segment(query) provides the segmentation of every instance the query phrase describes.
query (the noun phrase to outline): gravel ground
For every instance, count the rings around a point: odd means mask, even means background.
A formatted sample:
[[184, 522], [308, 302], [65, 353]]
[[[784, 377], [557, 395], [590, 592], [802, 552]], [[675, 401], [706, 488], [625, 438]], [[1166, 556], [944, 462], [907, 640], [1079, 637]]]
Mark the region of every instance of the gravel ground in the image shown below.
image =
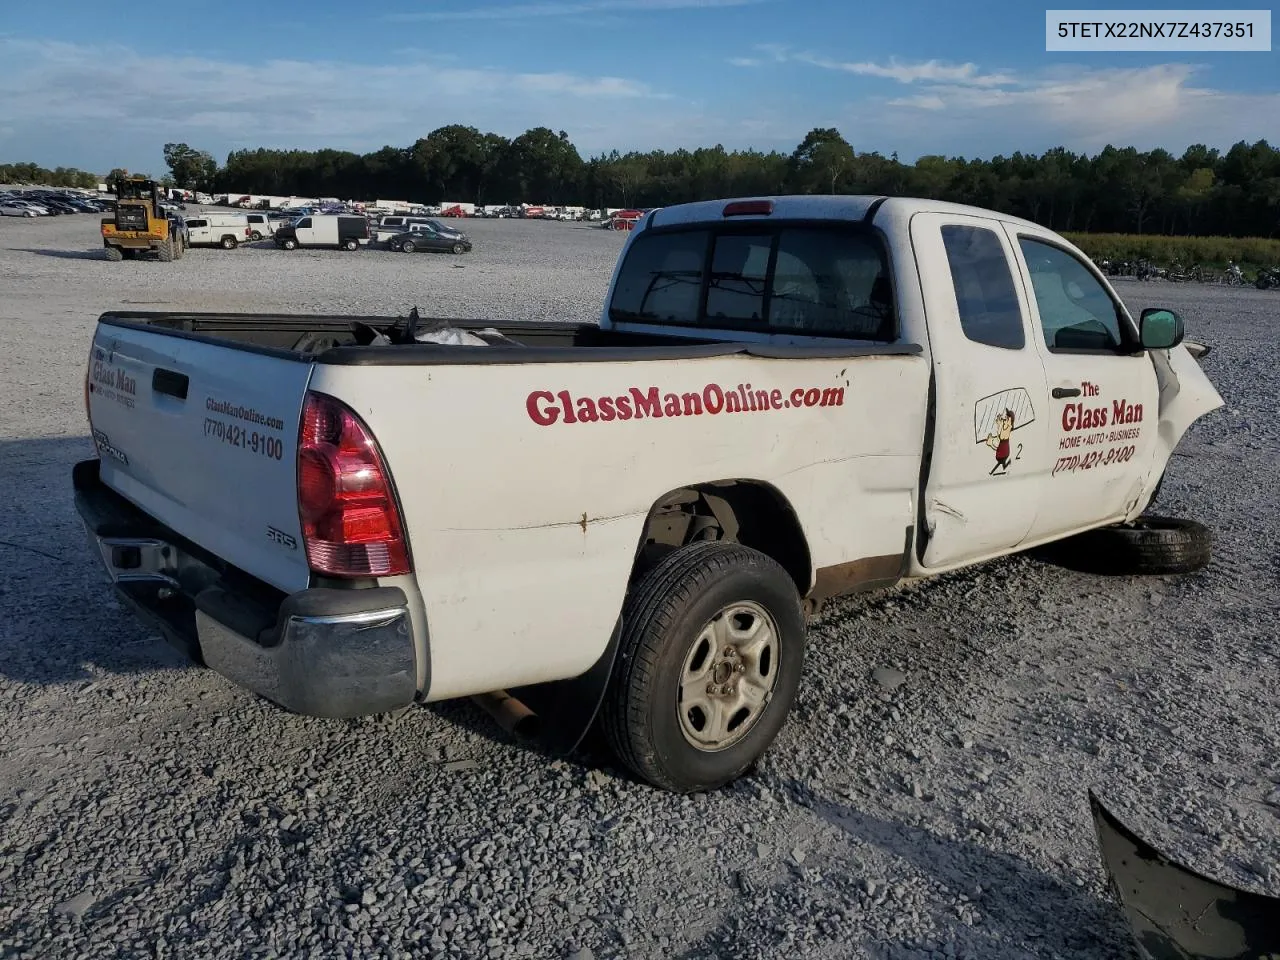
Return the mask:
[[1085, 795], [1091, 785], [1140, 833], [1193, 867], [1252, 890], [1280, 894], [1280, 726], [1276, 688], [1280, 450], [1277, 415], [1280, 294], [1244, 289], [1129, 283], [1120, 288], [1131, 306], [1172, 305], [1215, 351], [1203, 362], [1228, 404], [1194, 428], [1169, 469], [1161, 509], [1207, 521], [1219, 539], [1213, 565], [1190, 578], [1100, 579], [1017, 557], [834, 607], [815, 623], [798, 709], [757, 773], [719, 794], [677, 798], [634, 783], [599, 757], [553, 763], [514, 744], [467, 702], [417, 708], [397, 720], [330, 722], [290, 716], [181, 661], [116, 604], [85, 547], [68, 489], [70, 463], [89, 454], [80, 390], [83, 367], [96, 314], [114, 307], [386, 313], [417, 304], [425, 315], [593, 319], [623, 237], [594, 227], [539, 222], [469, 221], [478, 249], [469, 256], [199, 249], [173, 265], [102, 261], [93, 216], [0, 223], [0, 486], [10, 494], [0, 506], [0, 757], [0, 957], [422, 956], [589, 958], [1105, 958], [1129, 956], [1127, 933], [1104, 886]]

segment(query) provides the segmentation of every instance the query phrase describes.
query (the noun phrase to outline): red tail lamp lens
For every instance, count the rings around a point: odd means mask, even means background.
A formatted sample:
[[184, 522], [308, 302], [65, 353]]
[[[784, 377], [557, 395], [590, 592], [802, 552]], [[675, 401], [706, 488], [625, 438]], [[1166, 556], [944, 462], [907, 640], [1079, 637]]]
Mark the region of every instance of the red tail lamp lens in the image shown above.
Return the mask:
[[370, 431], [355, 413], [334, 398], [309, 391], [305, 402], [300, 430], [298, 469], [298, 504], [309, 565], [313, 571], [336, 577], [390, 576], [406, 574], [410, 569], [406, 539], [389, 476]]

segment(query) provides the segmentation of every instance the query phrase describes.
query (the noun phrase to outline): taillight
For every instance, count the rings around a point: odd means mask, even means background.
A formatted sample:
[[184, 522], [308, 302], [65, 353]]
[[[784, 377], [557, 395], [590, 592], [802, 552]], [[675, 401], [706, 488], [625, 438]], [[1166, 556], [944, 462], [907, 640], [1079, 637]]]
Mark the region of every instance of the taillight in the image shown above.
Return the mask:
[[726, 217], [735, 216], [766, 216], [772, 214], [774, 205], [772, 200], [748, 200], [728, 203], [722, 211], [722, 216]]
[[391, 576], [407, 574], [410, 569], [406, 540], [392, 485], [382, 457], [369, 430], [356, 414], [335, 398], [309, 391], [304, 406], [299, 438], [298, 469], [298, 505], [309, 566], [315, 572], [338, 577]]
[[86, 418], [92, 430], [90, 407], [91, 377], [95, 344], [91, 339], [90, 353], [86, 363], [83, 385], [83, 389], [84, 405]]

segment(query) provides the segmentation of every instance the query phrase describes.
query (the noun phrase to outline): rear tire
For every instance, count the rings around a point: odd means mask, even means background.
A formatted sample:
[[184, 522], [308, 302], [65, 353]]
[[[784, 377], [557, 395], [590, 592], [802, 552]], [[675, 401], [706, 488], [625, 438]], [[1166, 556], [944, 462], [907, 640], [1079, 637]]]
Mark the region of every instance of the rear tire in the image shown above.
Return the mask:
[[1192, 573], [1206, 567], [1212, 557], [1213, 535], [1207, 527], [1194, 520], [1143, 514], [1131, 524], [1120, 524], [1088, 531], [1045, 546], [1039, 551], [1047, 560], [1080, 572], [1117, 576], [1134, 575], [1168, 575]]
[[185, 255], [186, 249], [186, 245], [181, 237], [175, 238], [174, 255], [174, 260], [181, 260]]
[[741, 776], [765, 753], [784, 724], [796, 694], [803, 666], [805, 627], [799, 595], [791, 576], [770, 556], [738, 544], [712, 541], [692, 543], [666, 555], [631, 589], [625, 604], [617, 661], [608, 684], [600, 714], [600, 726], [618, 759], [638, 776], [659, 787], [680, 793], [715, 789]]
[[165, 240], [158, 244], [156, 248], [157, 259], [161, 262], [172, 262], [174, 258], [174, 239], [166, 236]]
[[407, 240], [402, 243], [400, 247], [400, 251], [407, 253], [413, 253], [416, 249], [415, 243]]
[[123, 251], [119, 247], [112, 245], [104, 245], [106, 257], [109, 261], [118, 262], [123, 261], [124, 257]]
[[359, 245], [357, 240], [353, 238], [348, 238], [342, 242], [342, 248], [348, 252], [357, 250]]
[[262, 240], [262, 234], [258, 231], [252, 231], [250, 239], [255, 242]]
[[238, 242], [236, 238], [232, 236], [224, 236], [221, 241], [221, 245], [224, 249], [229, 250], [234, 249], [238, 246]]
[[281, 245], [285, 250], [293, 250], [298, 246], [295, 240], [290, 238], [283, 241]]

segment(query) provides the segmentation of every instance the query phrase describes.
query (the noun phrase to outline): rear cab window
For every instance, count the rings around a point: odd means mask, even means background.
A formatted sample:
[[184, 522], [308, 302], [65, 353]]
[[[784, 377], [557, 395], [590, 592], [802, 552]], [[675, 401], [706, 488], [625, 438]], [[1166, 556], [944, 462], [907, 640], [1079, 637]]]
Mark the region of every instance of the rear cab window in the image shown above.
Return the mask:
[[615, 322], [639, 322], [681, 327], [883, 341], [895, 340], [897, 333], [888, 258], [878, 233], [855, 224], [759, 223], [650, 229], [635, 238], [620, 269], [610, 302], [610, 318]]

